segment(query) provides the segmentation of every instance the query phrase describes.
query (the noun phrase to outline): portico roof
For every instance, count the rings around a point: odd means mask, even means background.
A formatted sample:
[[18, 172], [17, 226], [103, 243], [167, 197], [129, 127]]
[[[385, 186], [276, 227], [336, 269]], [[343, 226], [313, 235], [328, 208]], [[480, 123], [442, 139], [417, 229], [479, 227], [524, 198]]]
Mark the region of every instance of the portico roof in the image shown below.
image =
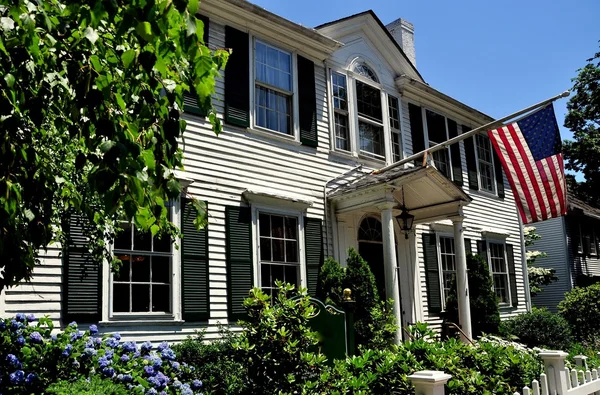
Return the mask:
[[388, 202], [396, 202], [398, 206], [398, 213], [401, 205], [405, 206], [408, 211], [415, 216], [415, 222], [425, 222], [460, 214], [460, 208], [470, 203], [472, 198], [432, 166], [407, 168], [397, 167], [379, 173], [372, 172], [328, 192], [328, 198], [335, 203], [336, 213], [341, 213], [374, 206]]

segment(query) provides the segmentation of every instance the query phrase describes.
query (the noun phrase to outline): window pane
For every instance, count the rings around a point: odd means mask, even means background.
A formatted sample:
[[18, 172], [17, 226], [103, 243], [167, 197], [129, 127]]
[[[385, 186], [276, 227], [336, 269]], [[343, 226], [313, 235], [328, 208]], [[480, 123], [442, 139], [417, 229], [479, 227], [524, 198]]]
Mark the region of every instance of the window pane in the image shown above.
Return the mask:
[[131, 250], [132, 246], [132, 227], [131, 223], [122, 223], [121, 226], [123, 229], [123, 231], [117, 234], [114, 243], [114, 249]]
[[113, 287], [113, 312], [130, 312], [129, 300], [130, 301], [130, 284], [115, 284]]
[[379, 90], [358, 80], [356, 83], [357, 95], [357, 108], [360, 115], [382, 122], [382, 114], [381, 95]]
[[272, 233], [272, 237], [279, 238], [284, 238], [284, 217], [280, 216], [272, 215], [271, 218]]
[[130, 260], [131, 256], [129, 255], [120, 255], [116, 257], [120, 259], [122, 263], [118, 273], [115, 273], [113, 277], [113, 281], [129, 281], [130, 277]]
[[137, 251], [151, 251], [151, 247], [152, 237], [151, 232], [144, 232], [134, 229], [134, 241], [133, 249]]
[[132, 256], [132, 282], [150, 282], [150, 257], [146, 256]]
[[261, 237], [260, 242], [260, 257], [261, 261], [270, 261], [272, 260], [271, 251], [271, 239]]
[[481, 189], [490, 192], [494, 193], [494, 181], [495, 181], [493, 169], [493, 157], [491, 144], [489, 138], [484, 135], [476, 135], [477, 150], [477, 154], [479, 169], [479, 173]]
[[278, 239], [272, 239], [272, 255], [273, 253], [272, 260], [274, 262], [285, 262], [284, 245], [284, 240]]
[[360, 150], [364, 153], [372, 154], [374, 156], [384, 157], [383, 138], [383, 128], [364, 122], [359, 122]]
[[446, 124], [445, 117], [430, 110], [426, 110], [426, 114], [427, 128], [430, 144], [431, 147], [431, 142], [437, 143], [441, 143], [447, 140], [446, 128]]
[[373, 81], [378, 82], [378, 78], [374, 72], [370, 67], [363, 63], [359, 63], [354, 67], [354, 71], [360, 75], [361, 75], [370, 79]]
[[150, 303], [149, 305], [150, 297], [150, 285], [132, 284], [132, 307], [131, 312], [150, 312]]
[[450, 171], [450, 166], [449, 153], [448, 149], [443, 149], [433, 153], [432, 155], [434, 162], [435, 167], [443, 174], [450, 179], [451, 174]]
[[395, 162], [399, 161], [402, 159], [402, 155], [400, 138], [400, 134], [398, 133], [392, 132], [392, 141], [393, 161]]
[[292, 91], [291, 56], [289, 53], [280, 50], [257, 41], [255, 47], [255, 56], [256, 80], [269, 85], [288, 91]]
[[334, 100], [334, 109], [347, 110], [347, 87], [346, 76], [332, 71], [332, 88]]
[[152, 257], [152, 283], [164, 283], [169, 284], [170, 282], [171, 273], [170, 262], [170, 258], [166, 257], [158, 257], [154, 256], [156, 257]]
[[297, 263], [298, 261], [298, 245], [297, 241], [293, 241], [287, 240], [286, 242], [285, 240], [286, 254], [286, 262], [289, 263]]
[[256, 85], [255, 93], [256, 99], [255, 107], [256, 125], [286, 134], [292, 134], [291, 121], [291, 96], [273, 90], [262, 86]]
[[392, 96], [388, 96], [389, 115], [390, 121], [390, 127], [393, 129], [399, 130], [400, 128], [399, 109], [399, 103], [397, 98]]
[[170, 237], [167, 235], [160, 235], [162, 236], [158, 236], [154, 237], [154, 240], [153, 251], [158, 252], [170, 252], [171, 250], [172, 241]]
[[297, 218], [293, 217], [285, 217], [285, 238], [287, 239], [291, 239], [296, 240], [297, 238]]
[[271, 286], [275, 286], [275, 281], [277, 280], [284, 281], [284, 270], [285, 266], [283, 265], [270, 265], [271, 271], [271, 277], [272, 281]]
[[170, 285], [152, 285], [152, 312], [170, 312]]
[[259, 214], [260, 235], [261, 236], [270, 236], [270, 216], [266, 214]]
[[350, 150], [349, 138], [348, 121], [348, 116], [336, 113], [334, 114], [335, 122], [335, 126], [336, 148], [338, 149], [348, 151]]
[[299, 271], [299, 267], [297, 266], [286, 266], [285, 269], [285, 282], [298, 286], [299, 284], [299, 280], [298, 282], [299, 277], [298, 273]]
[[261, 264], [261, 287], [270, 287], [272, 284], [271, 275], [271, 271], [270, 269], [271, 265], [265, 264]]

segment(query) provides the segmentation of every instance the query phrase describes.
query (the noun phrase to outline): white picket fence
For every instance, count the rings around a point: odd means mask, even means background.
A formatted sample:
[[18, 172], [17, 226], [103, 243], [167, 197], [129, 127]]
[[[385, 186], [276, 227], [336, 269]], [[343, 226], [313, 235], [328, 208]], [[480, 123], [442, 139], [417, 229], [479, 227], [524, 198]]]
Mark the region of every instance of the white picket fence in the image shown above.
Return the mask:
[[[583, 367], [585, 371], [573, 369], [569, 370], [565, 365], [565, 360], [568, 354], [561, 351], [547, 351], [540, 354], [545, 366], [545, 372], [541, 375], [539, 380], [534, 380], [531, 384], [531, 388], [525, 386], [521, 393], [517, 392], [513, 395], [600, 395], [600, 370], [595, 369], [589, 370], [586, 362], [587, 356], [578, 356], [574, 358], [577, 365]], [[452, 376], [440, 371], [420, 371], [408, 377], [415, 387], [415, 395], [445, 395], [444, 386]]]

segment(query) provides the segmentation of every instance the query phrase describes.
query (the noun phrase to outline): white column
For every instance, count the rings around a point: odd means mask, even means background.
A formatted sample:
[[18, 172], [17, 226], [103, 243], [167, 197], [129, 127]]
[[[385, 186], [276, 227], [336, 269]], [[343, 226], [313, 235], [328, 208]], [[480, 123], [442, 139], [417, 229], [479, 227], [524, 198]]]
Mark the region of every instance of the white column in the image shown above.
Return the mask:
[[394, 226], [394, 219], [392, 210], [395, 205], [393, 202], [388, 202], [379, 207], [381, 209], [382, 219], [384, 260], [386, 295], [387, 299], [393, 299], [393, 312], [397, 322], [397, 328], [395, 341], [398, 345], [402, 340], [402, 315], [400, 303], [399, 280], [399, 276], [397, 268], [397, 264], [395, 247]]
[[[457, 297], [458, 301], [459, 323], [464, 335], [461, 334], [461, 338], [466, 342], [472, 339], [471, 315], [470, 310], [469, 290], [468, 283], [466, 258], [464, 237], [463, 220], [462, 216], [452, 218], [454, 230], [454, 242], [456, 273]], [[466, 340], [464, 334], [468, 338]]]
[[445, 395], [445, 385], [452, 376], [441, 371], [431, 371], [427, 370], [417, 372], [407, 377], [415, 387], [415, 395]]

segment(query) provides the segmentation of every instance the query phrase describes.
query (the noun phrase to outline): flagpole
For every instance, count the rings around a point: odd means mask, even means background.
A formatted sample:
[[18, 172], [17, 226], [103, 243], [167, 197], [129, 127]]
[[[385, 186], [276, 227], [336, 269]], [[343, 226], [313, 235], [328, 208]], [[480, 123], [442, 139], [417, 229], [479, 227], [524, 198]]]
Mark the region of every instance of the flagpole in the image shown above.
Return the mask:
[[489, 130], [495, 127], [503, 124], [507, 121], [553, 102], [554, 101], [569, 96], [570, 92], [567, 90], [560, 94], [533, 105], [497, 120], [495, 120], [472, 130], [452, 138], [442, 143], [437, 144], [427, 149], [384, 167], [378, 170], [375, 170], [374, 173], [380, 173], [412, 161], [421, 157], [427, 154], [435, 152], [474, 135], [484, 130]]

